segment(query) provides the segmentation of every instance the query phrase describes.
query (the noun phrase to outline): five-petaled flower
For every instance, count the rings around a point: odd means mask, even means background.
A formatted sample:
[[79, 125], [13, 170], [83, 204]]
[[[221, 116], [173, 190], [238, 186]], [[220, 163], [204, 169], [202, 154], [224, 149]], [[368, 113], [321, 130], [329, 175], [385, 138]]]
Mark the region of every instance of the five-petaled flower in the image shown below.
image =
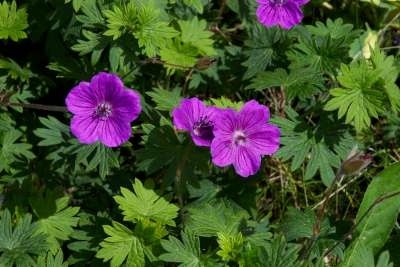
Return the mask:
[[91, 82], [81, 82], [70, 91], [66, 99], [67, 108], [73, 115], [71, 122], [71, 131], [81, 143], [88, 144], [94, 143], [98, 141], [109, 147], [116, 147], [127, 141], [131, 135], [131, 128], [130, 123], [138, 117], [141, 110], [140, 97], [138, 93], [130, 89], [124, 87], [123, 83], [118, 76], [110, 73], [101, 72], [92, 77]]
[[301, 8], [302, 5], [306, 4], [310, 0], [257, 0], [259, 5], [256, 12], [259, 22], [260, 22], [267, 27], [271, 27], [277, 25], [285, 29], [289, 29], [301, 22], [303, 15]]
[[277, 126], [267, 123], [269, 119], [269, 109], [265, 106], [259, 104], [256, 100], [251, 100], [245, 104], [239, 112], [232, 109], [227, 109], [219, 111], [214, 121], [214, 137], [210, 146], [211, 151], [212, 161], [216, 166], [223, 167], [233, 164], [236, 173], [243, 177], [247, 177], [254, 174], [259, 170], [261, 163], [261, 159], [263, 155], [270, 155], [276, 152], [279, 147], [280, 139], [280, 132]]
[[201, 101], [197, 98], [192, 98], [188, 99], [183, 99], [178, 107], [174, 108], [172, 112], [173, 122], [176, 129], [190, 132], [193, 142], [198, 146], [210, 146], [211, 142], [213, 138], [214, 119], [215, 115], [218, 111], [216, 107], [208, 107]]

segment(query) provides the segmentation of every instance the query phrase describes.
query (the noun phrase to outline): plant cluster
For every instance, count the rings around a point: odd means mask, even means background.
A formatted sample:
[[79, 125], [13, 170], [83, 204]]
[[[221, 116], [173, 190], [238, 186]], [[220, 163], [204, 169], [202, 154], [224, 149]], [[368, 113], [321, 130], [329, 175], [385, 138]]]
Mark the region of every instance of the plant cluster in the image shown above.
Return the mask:
[[387, 267], [400, 266], [400, 234], [398, 217], [400, 210], [400, 94], [399, 85], [400, 59], [400, 3], [389, 0], [332, 1], [308, 0], [34, 0], [30, 1], [0, 0], [0, 267], [119, 266], [270, 267]]

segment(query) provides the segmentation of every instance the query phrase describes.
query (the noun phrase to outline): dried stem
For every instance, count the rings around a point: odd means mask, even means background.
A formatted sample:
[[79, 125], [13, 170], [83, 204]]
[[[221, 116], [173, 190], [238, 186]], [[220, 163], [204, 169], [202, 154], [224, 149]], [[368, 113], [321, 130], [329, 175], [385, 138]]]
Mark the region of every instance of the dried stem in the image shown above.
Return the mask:
[[63, 112], [67, 112], [67, 108], [64, 106], [54, 106], [38, 104], [22, 103], [18, 103], [10, 102], [5, 104], [8, 106], [14, 106], [31, 109], [44, 110], [48, 111]]
[[313, 226], [313, 233], [311, 237], [307, 243], [305, 245], [306, 249], [304, 250], [305, 252], [302, 257], [304, 258], [304, 259], [308, 257], [320, 233], [321, 223], [323, 219], [332, 194], [333, 190], [337, 184], [337, 183], [343, 179], [345, 175], [340, 171], [338, 171], [335, 176], [331, 184], [327, 189], [324, 194], [324, 197], [322, 201], [322, 205], [320, 207], [317, 211], [316, 220]]

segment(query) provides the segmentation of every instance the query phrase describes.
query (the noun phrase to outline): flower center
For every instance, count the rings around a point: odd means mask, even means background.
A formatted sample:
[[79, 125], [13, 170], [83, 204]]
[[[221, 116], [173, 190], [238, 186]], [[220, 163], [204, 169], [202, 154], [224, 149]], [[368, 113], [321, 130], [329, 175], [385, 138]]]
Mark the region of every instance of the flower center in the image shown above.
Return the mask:
[[246, 137], [243, 131], [241, 130], [236, 130], [233, 134], [233, 142], [235, 145], [239, 145], [241, 146], [245, 145], [246, 141]]
[[212, 129], [213, 131], [213, 122], [210, 120], [209, 120], [207, 116], [201, 116], [199, 120], [194, 123], [193, 128], [193, 133], [197, 136], [201, 137], [205, 139], [211, 139], [214, 137], [213, 134]]
[[101, 102], [96, 108], [94, 112], [94, 116], [100, 119], [106, 119], [111, 116], [112, 112], [112, 108], [111, 104], [110, 104], [106, 102]]
[[279, 6], [283, 6], [282, 5], [286, 4], [287, 0], [269, 0], [273, 3], [272, 4]]

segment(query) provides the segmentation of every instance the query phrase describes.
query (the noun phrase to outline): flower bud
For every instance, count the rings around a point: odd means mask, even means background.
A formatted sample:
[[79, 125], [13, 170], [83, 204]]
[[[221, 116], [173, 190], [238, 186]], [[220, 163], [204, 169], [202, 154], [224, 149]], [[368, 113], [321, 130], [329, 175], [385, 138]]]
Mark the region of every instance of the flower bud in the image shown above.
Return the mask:
[[357, 150], [357, 148], [354, 148], [349, 154], [349, 155], [345, 161], [343, 161], [339, 170], [340, 173], [348, 176], [358, 174], [364, 169], [372, 162], [372, 158], [373, 158], [371, 154], [367, 154]]

